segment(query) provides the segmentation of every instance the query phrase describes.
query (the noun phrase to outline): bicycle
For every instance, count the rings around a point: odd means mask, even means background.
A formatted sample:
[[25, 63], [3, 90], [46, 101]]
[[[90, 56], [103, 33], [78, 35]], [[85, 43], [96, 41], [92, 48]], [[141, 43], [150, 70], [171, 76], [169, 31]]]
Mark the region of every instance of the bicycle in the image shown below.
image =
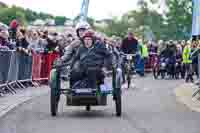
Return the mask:
[[127, 79], [128, 84], [128, 88], [130, 88], [132, 76], [131, 77], [132, 73], [136, 72], [135, 71], [134, 68], [135, 70], [134, 66], [133, 61], [134, 63], [134, 57], [136, 57], [136, 54], [122, 54], [122, 56], [126, 57], [127, 62], [126, 60], [125, 65], [125, 67], [127, 75], [126, 79]]

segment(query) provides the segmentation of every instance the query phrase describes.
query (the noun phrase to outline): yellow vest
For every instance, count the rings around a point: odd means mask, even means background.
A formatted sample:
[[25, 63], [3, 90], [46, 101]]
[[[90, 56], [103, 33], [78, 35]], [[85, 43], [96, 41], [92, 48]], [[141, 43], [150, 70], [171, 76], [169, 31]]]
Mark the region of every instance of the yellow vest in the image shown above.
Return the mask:
[[142, 51], [141, 56], [144, 58], [148, 57], [149, 55], [148, 49], [146, 45], [141, 45], [142, 47]]
[[183, 56], [182, 54], [183, 62], [183, 63], [188, 64], [192, 63], [192, 60], [190, 58], [191, 50], [190, 46], [186, 46], [183, 51]]

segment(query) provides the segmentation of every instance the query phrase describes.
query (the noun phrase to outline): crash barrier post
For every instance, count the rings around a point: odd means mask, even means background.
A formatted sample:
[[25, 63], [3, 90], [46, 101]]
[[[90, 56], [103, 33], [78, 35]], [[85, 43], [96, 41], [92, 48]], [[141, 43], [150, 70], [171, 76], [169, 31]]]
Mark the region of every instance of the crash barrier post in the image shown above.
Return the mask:
[[11, 55], [9, 67], [8, 76], [7, 82], [7, 86], [11, 89], [16, 93], [15, 88], [20, 88], [20, 89], [22, 88], [19, 83], [17, 83], [19, 72], [19, 64], [18, 57], [19, 59], [18, 54], [17, 52], [13, 50], [14, 51], [10, 51]]
[[29, 84], [34, 85], [32, 81], [32, 56], [33, 55], [22, 52], [19, 52], [17, 57], [18, 57], [19, 64], [18, 77], [17, 83], [18, 83], [24, 88], [26, 88], [28, 83], [31, 83]]
[[55, 52], [53, 53], [49, 53], [47, 59], [47, 64], [48, 70], [47, 68], [48, 72], [48, 80], [49, 78], [51, 69], [52, 69], [53, 62], [60, 56], [59, 53]]
[[10, 78], [9, 74], [11, 63], [12, 58], [13, 54], [14, 51], [7, 50], [5, 51], [6, 50], [1, 50], [0, 53], [0, 74], [1, 86], [0, 90], [2, 91], [3, 88], [4, 90], [8, 91], [13, 94], [13, 93], [17, 93], [16, 92], [9, 83], [9, 78]]
[[1, 49], [0, 54], [0, 65], [1, 63], [0, 68], [0, 79], [1, 83], [6, 83], [8, 76], [9, 69], [11, 56], [13, 54], [9, 51], [2, 51]]
[[8, 51], [12, 53], [10, 60], [8, 76], [7, 81], [7, 85], [10, 89], [16, 93], [15, 89], [17, 88], [22, 89], [26, 88], [24, 84], [22, 84], [26, 82], [30, 82], [32, 81], [31, 77], [32, 73], [31, 75], [32, 59], [32, 57], [27, 55], [24, 53], [17, 51]]
[[35, 80], [36, 85], [40, 85], [37, 83], [43, 81], [48, 80], [47, 76], [44, 75], [44, 72], [47, 68], [45, 66], [47, 58], [47, 55], [42, 53], [39, 54], [33, 53], [33, 57], [32, 72], [32, 78], [34, 82]]
[[33, 58], [32, 75], [33, 81], [37, 81], [39, 82], [48, 80], [50, 72], [51, 71], [52, 65], [55, 59], [59, 57], [59, 53], [50, 53], [48, 54], [43, 53], [39, 54], [33, 54]]
[[0, 82], [0, 93], [4, 92], [4, 90], [8, 91], [13, 94], [16, 93], [16, 88], [23, 89], [27, 87], [26, 84], [29, 83], [34, 86], [40, 86], [34, 81], [39, 81], [39, 82], [43, 81], [47, 81], [52, 67], [52, 65], [55, 59], [59, 57], [59, 53], [55, 53], [43, 54], [45, 53], [39, 54], [34, 54], [33, 52], [32, 56], [26, 54], [21, 52], [15, 51], [16, 50], [11, 51], [5, 50], [7, 51], [0, 51]]

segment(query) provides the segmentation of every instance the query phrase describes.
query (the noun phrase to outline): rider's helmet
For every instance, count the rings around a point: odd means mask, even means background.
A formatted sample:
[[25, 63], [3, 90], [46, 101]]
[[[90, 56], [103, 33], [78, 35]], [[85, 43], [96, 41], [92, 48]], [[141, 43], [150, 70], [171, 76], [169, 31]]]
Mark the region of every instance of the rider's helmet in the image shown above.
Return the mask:
[[81, 30], [86, 30], [90, 29], [90, 26], [87, 22], [83, 21], [81, 22], [79, 22], [76, 26], [76, 32], [78, 37], [80, 37], [79, 32]]

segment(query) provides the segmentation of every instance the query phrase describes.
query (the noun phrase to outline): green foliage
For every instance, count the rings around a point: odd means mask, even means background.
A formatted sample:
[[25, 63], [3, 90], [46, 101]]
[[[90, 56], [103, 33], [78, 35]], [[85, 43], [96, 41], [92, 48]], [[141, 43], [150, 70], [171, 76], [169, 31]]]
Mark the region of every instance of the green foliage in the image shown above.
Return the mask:
[[[92, 28], [97, 28], [94, 26], [95, 20], [95, 19], [90, 17], [87, 17], [87, 21], [90, 25]], [[77, 23], [80, 19], [80, 15], [78, 15], [74, 18], [74, 22]]]
[[[107, 35], [111, 36], [113, 35], [124, 36], [128, 29], [130, 29], [138, 36], [148, 39], [150, 37], [145, 37], [150, 35], [152, 39], [162, 39], [166, 40], [171, 39], [188, 39], [190, 36], [192, 24], [192, 4], [191, 0], [166, 0], [167, 8], [168, 6], [168, 11], [166, 14], [162, 14], [158, 13], [158, 11], [150, 9], [148, 3], [144, 0], [139, 0], [138, 3], [139, 10], [133, 10], [128, 12], [122, 16], [123, 17], [119, 19], [113, 18], [112, 21], [107, 25], [109, 26], [102, 28], [104, 29], [100, 28], [99, 27], [100, 31], [104, 31]], [[160, 0], [150, 0], [151, 4], [158, 5]]]
[[1, 8], [0, 11], [0, 21], [8, 25], [10, 24], [10, 22], [14, 19], [19, 19], [22, 24], [26, 24], [26, 20], [25, 15], [21, 9], [14, 6], [10, 8]]
[[[167, 5], [168, 9], [166, 9], [165, 14], [160, 14], [157, 10], [153, 10], [149, 7], [148, 3], [144, 0], [139, 0], [138, 3], [139, 10], [134, 10], [130, 11], [125, 14], [120, 18], [114, 16], [111, 20], [107, 21], [107, 27], [95, 27], [95, 19], [91, 18], [87, 18], [87, 20], [92, 27], [96, 29], [105, 33], [110, 36], [115, 35], [122, 37], [126, 35], [128, 29], [133, 31], [136, 35], [148, 39], [150, 35], [151, 38], [168, 40], [169, 39], [186, 39], [190, 38], [191, 29], [192, 25], [192, 0], [165, 0]], [[37, 19], [42, 19], [44, 20], [50, 18], [55, 19], [56, 25], [63, 25], [67, 17], [57, 16], [55, 17], [51, 15], [42, 12], [38, 13], [33, 11], [29, 9], [25, 9], [18, 7], [14, 6], [9, 8], [5, 3], [0, 2], [0, 21], [8, 25], [13, 19], [19, 19], [23, 24], [27, 24], [36, 20]], [[155, 5], [159, 5], [160, 0], [150, 0], [151, 4]], [[78, 16], [74, 19], [76, 23], [79, 20], [80, 16]]]
[[58, 25], [64, 25], [65, 21], [66, 21], [66, 17], [62, 16], [56, 16], [55, 19], [55, 24]]
[[192, 1], [190, 0], [168, 0], [167, 4], [169, 8], [169, 12], [167, 14], [167, 27], [170, 27], [169, 30], [166, 30], [166, 35], [170, 36], [173, 39], [183, 39], [187, 38], [187, 40], [190, 36], [192, 24]]
[[55, 19], [56, 23], [56, 24], [60, 25], [64, 25], [65, 20], [67, 20], [67, 18], [62, 16], [57, 16], [55, 17], [52, 15], [45, 13], [42, 12], [38, 13], [29, 9], [24, 9], [20, 7], [16, 7], [16, 6], [9, 7], [5, 4], [4, 3], [0, 3], [0, 21], [6, 24], [8, 24], [14, 19], [19, 19], [22, 24], [27, 24], [32, 22], [38, 19], [46, 20], [47, 19], [52, 18], [50, 19]]

